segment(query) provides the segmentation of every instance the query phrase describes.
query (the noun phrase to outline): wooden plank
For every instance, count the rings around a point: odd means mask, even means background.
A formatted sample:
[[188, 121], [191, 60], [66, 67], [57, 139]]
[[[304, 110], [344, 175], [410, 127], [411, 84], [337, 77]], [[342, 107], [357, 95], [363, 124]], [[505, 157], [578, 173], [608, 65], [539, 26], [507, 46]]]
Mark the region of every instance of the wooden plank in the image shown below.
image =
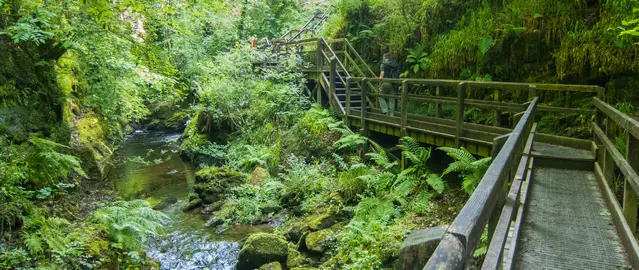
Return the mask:
[[517, 248], [517, 244], [522, 222], [523, 222], [528, 193], [531, 186], [532, 176], [533, 167], [534, 167], [535, 158], [531, 156], [529, 163], [526, 178], [523, 182], [527, 182], [523, 189], [520, 189], [519, 204], [520, 205], [518, 209], [516, 219], [514, 225], [513, 233], [511, 239], [511, 243], [507, 257], [505, 260], [507, 262], [504, 266], [504, 270], [508, 270], [512, 269], [513, 263]]
[[[623, 207], [624, 215], [629, 227], [632, 232], [636, 232], [637, 226], [637, 214], [638, 198], [637, 193], [633, 190], [631, 185], [629, 179], [625, 179], [624, 184], [624, 188]], [[629, 134], [627, 139], [626, 158], [629, 165], [635, 172], [639, 171], [639, 140], [636, 138]]]
[[401, 109], [400, 107], [401, 113], [401, 132], [402, 136], [405, 136], [407, 128], [407, 123], [408, 111], [407, 113], [408, 107], [407, 100], [408, 88], [408, 84], [405, 80], [402, 84], [402, 91], [400, 103], [401, 103]]
[[[442, 104], [436, 104], [436, 116], [437, 118], [441, 118], [442, 116]], [[440, 96], [440, 86], [437, 86], [436, 89], [436, 96]]]
[[639, 122], [635, 120], [627, 115], [620, 112], [610, 105], [600, 100], [599, 98], [595, 97], [593, 100], [593, 104], [607, 116], [609, 117], [621, 127], [625, 129], [636, 138], [639, 138]]
[[507, 240], [511, 222], [518, 207], [518, 199], [520, 192], [520, 188], [522, 183], [528, 174], [529, 161], [532, 157], [530, 155], [532, 148], [536, 127], [534, 123], [525, 146], [523, 154], [518, 165], [514, 180], [509, 191], [504, 207], [500, 212], [501, 214], [494, 233], [490, 242], [483, 264], [482, 269], [500, 269], [502, 265], [502, 259], [505, 245]]
[[466, 88], [464, 83], [463, 82], [459, 84], [458, 84], [457, 88], [458, 94], [457, 98], [456, 117], [456, 124], [455, 143], [455, 147], [459, 149], [460, 143], [460, 139], [462, 135], [463, 131], [464, 113], [464, 101], [466, 94], [465, 92]]

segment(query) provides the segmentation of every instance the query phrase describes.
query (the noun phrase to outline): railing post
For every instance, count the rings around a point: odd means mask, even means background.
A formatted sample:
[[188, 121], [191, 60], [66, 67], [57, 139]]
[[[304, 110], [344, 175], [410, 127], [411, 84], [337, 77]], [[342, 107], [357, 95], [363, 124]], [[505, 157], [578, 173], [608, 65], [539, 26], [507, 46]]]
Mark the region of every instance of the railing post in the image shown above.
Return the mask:
[[[369, 130], [368, 129], [367, 120], [366, 122], [367, 114], [367, 98], [366, 100], [367, 94], [367, 78], [362, 79], [361, 92], [361, 96], [360, 121], [360, 134], [363, 136], [368, 137]], [[364, 144], [362, 154], [362, 158], [368, 151], [368, 142], [367, 140]]]
[[[604, 156], [603, 173], [609, 186], [612, 187], [614, 179], [614, 168], [615, 164], [613, 160], [612, 155], [607, 149]], [[605, 127], [606, 137], [612, 141], [615, 141], [615, 129], [614, 131], [615, 125], [613, 119], [606, 117], [606, 123]]]
[[323, 62], [323, 58], [322, 51], [323, 51], [321, 39], [318, 39], [317, 48], [317, 68], [318, 72], [322, 73]]
[[[624, 185], [623, 210], [625, 218], [630, 228], [631, 232], [635, 233], [637, 228], [637, 214], [638, 198], [637, 194], [629, 183], [627, 178], [626, 180], [625, 178]], [[627, 161], [632, 168], [635, 172], [639, 171], [639, 155], [636, 154], [639, 152], [639, 140], [629, 133], [628, 136], [626, 154]]]
[[529, 99], [531, 99], [537, 96], [536, 89], [536, 85], [529, 85], [528, 96]]
[[347, 77], [346, 80], [346, 98], [345, 111], [345, 115], [344, 122], [346, 126], [350, 126], [350, 122], [351, 104], [351, 77]]
[[[495, 110], [494, 112], [494, 116], [493, 125], [497, 127], [501, 126], [500, 125], [501, 112], [499, 110]], [[500, 100], [500, 89], [495, 89], [494, 92], [494, 100], [495, 102], [499, 102]]]
[[[442, 105], [441, 103], [437, 103], [436, 106], [436, 116], [437, 118], [441, 118], [442, 116]], [[436, 88], [436, 96], [440, 96], [441, 95], [440, 91], [440, 87], [438, 85]]]
[[330, 65], [330, 84], [328, 98], [330, 106], [334, 105], [333, 104], [336, 85], [336, 78], [335, 80], [336, 74], [336, 66], [337, 60], [335, 56], [334, 56], [329, 60], [331, 60]]
[[458, 88], [458, 92], [456, 114], [456, 126], [455, 147], [458, 148], [462, 145], [460, 140], [463, 133], [464, 107], [464, 102], [466, 94], [466, 86], [465, 82], [460, 82], [457, 87]]
[[407, 130], [407, 106], [408, 108], [407, 102], [408, 86], [408, 82], [409, 81], [405, 80], [402, 83], [402, 89], [400, 103], [401, 101], [401, 121], [400, 126], [401, 124], [400, 136], [403, 137], [408, 135]]

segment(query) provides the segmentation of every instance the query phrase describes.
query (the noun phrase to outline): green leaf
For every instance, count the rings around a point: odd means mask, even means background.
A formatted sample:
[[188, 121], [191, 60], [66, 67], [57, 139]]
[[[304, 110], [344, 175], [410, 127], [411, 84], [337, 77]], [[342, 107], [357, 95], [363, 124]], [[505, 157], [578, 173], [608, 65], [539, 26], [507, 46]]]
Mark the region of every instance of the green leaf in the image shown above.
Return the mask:
[[489, 37], [484, 37], [480, 39], [480, 51], [482, 55], [486, 55], [486, 54], [490, 49], [493, 45], [493, 40], [492, 36], [487, 36]]
[[443, 193], [444, 189], [445, 191], [446, 184], [440, 176], [435, 174], [430, 174], [426, 179], [426, 181], [430, 187], [431, 187], [439, 194]]

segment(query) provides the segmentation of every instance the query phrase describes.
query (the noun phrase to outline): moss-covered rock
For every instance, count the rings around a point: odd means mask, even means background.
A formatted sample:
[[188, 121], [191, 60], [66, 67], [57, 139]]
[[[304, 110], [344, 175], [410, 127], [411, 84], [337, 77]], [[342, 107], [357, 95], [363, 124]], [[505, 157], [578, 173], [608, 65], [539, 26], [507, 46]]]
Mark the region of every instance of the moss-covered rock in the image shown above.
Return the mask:
[[71, 126], [71, 138], [70, 145], [79, 155], [83, 162], [85, 171], [99, 179], [105, 177], [108, 169], [109, 162], [113, 154], [113, 152], [107, 144], [106, 137], [98, 118], [93, 112], [86, 112], [80, 116], [75, 116], [71, 123], [68, 124]]
[[194, 188], [195, 193], [197, 193], [199, 197], [206, 205], [223, 199], [231, 188], [238, 186], [246, 182], [246, 178], [241, 173], [225, 168], [210, 167], [198, 171], [195, 175], [195, 180], [196, 184]]
[[249, 183], [255, 185], [260, 185], [266, 180], [270, 178], [270, 175], [268, 171], [264, 168], [260, 167], [256, 167], [251, 174], [249, 179]]
[[307, 259], [296, 249], [295, 245], [289, 243], [288, 254], [287, 262], [286, 263], [286, 267], [290, 269], [291, 268], [297, 267], [307, 263]]
[[282, 270], [282, 267], [280, 263], [278, 262], [272, 262], [261, 266], [258, 270]]
[[325, 229], [318, 231], [309, 233], [305, 239], [305, 243], [308, 250], [313, 252], [322, 253], [327, 250], [328, 247], [333, 244], [336, 239], [336, 234], [334, 230], [329, 228], [330, 229]]
[[309, 226], [305, 219], [301, 218], [291, 218], [283, 224], [278, 228], [278, 232], [284, 236], [288, 240], [296, 243], [303, 239], [304, 235], [311, 231]]
[[331, 227], [339, 221], [338, 215], [328, 212], [318, 214], [309, 216], [307, 219], [307, 223], [308, 223], [310, 229], [314, 231], [320, 230]]
[[188, 202], [188, 203], [182, 210], [185, 212], [190, 211], [197, 208], [201, 206], [203, 202], [202, 201], [202, 200], [198, 198], [198, 199], [193, 200]]
[[258, 268], [263, 265], [272, 262], [278, 262], [282, 264], [286, 263], [289, 253], [288, 244], [284, 238], [278, 235], [267, 233], [257, 233], [249, 236], [239, 253], [236, 269], [241, 270], [252, 270]]
[[156, 210], [162, 210], [174, 203], [178, 201], [177, 200], [175, 197], [166, 197], [160, 202], [153, 206], [153, 209]]

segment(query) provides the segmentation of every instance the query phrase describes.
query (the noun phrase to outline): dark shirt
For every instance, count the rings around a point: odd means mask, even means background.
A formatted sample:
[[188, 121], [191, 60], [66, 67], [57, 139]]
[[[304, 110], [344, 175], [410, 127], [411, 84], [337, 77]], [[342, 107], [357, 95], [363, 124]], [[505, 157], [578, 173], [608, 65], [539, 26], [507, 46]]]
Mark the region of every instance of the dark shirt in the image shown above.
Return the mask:
[[399, 66], [395, 61], [389, 60], [390, 61], [383, 62], [380, 66], [380, 70], [384, 72], [384, 77], [387, 78], [399, 78], [398, 70]]

